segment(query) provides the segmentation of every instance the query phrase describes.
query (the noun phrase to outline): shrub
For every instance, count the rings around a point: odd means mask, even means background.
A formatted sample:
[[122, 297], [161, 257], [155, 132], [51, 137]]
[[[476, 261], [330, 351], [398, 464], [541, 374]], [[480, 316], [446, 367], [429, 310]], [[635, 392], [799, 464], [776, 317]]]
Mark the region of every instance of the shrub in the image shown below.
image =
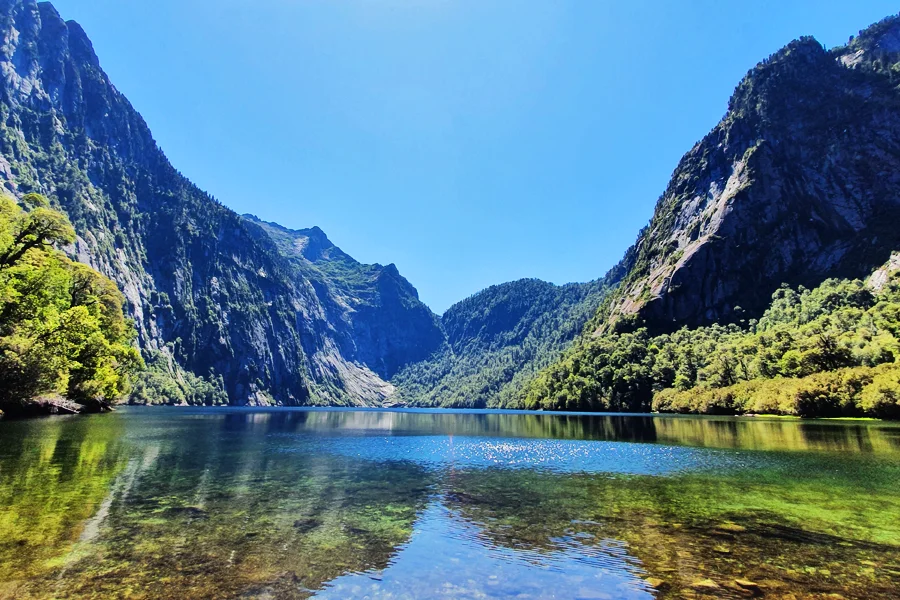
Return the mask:
[[900, 419], [900, 369], [885, 370], [874, 377], [871, 383], [865, 387], [860, 395], [859, 405], [861, 410], [868, 414], [881, 418], [892, 419]]

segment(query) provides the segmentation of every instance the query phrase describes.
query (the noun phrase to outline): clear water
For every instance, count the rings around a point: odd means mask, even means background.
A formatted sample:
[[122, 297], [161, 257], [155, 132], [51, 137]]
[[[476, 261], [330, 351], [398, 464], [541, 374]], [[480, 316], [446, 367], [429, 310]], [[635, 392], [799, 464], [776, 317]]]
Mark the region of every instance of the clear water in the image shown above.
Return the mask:
[[900, 592], [900, 426], [873, 422], [516, 413], [399, 411], [192, 409], [132, 409], [106, 415], [0, 423], [0, 598], [516, 598], [793, 597], [898, 598]]

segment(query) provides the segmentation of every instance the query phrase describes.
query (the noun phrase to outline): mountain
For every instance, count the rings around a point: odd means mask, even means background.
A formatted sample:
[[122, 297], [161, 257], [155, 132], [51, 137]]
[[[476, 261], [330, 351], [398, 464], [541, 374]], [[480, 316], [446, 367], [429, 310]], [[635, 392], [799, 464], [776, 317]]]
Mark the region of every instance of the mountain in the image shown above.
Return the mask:
[[[898, 355], [897, 286], [888, 274], [900, 244], [900, 34], [900, 17], [891, 17], [865, 30], [847, 45], [828, 51], [810, 37], [794, 41], [755, 67], [737, 87], [722, 121], [684, 156], [657, 205], [651, 221], [617, 268], [626, 273], [569, 352], [523, 387], [518, 400], [529, 408], [584, 410], [682, 410], [698, 412], [772, 412], [808, 416], [880, 416], [897, 413], [893, 395], [900, 387], [894, 363]], [[883, 288], [873, 295], [861, 281], [873, 272]]]
[[127, 308], [137, 327], [140, 347], [152, 369], [133, 396], [139, 402], [380, 405], [388, 399], [422, 405], [496, 405], [510, 401], [533, 373], [558, 357], [582, 329], [610, 287], [608, 280], [559, 287], [533, 279], [495, 286], [451, 308], [441, 319], [434, 315], [394, 265], [364, 265], [343, 252], [318, 228], [294, 230], [229, 210], [194, 185], [170, 164], [141, 117], [106, 77], [84, 31], [75, 22], [65, 22], [50, 4], [25, 0], [0, 0], [0, 68], [5, 76], [0, 96], [0, 179], [12, 196], [41, 191], [70, 216], [79, 237], [69, 252], [113, 279], [126, 294]]
[[281, 257], [287, 261], [293, 270], [292, 279], [310, 281], [326, 310], [328, 323], [343, 323], [343, 327], [337, 329], [342, 341], [342, 353], [366, 365], [383, 379], [388, 380], [406, 365], [427, 359], [446, 344], [438, 317], [419, 299], [417, 291], [399, 272], [395, 265], [365, 265], [358, 262], [332, 243], [321, 229], [290, 230], [274, 223], [264, 222], [250, 215], [243, 215], [252, 229], [256, 228], [275, 243]]
[[[418, 299], [415, 289], [392, 267], [361, 265], [332, 245], [320, 230], [292, 231], [237, 215], [191, 183], [170, 164], [143, 119], [106, 76], [85, 32], [77, 23], [64, 21], [51, 5], [30, 0], [0, 0], [0, 72], [0, 180], [9, 195], [41, 192], [70, 217], [78, 236], [69, 252], [114, 280], [127, 296], [127, 308], [138, 330], [140, 347], [154, 371], [152, 385], [140, 388], [144, 401], [169, 400], [178, 393], [194, 402], [227, 399], [236, 404], [380, 404], [394, 389], [387, 379], [409, 362], [423, 359], [442, 349], [445, 340], [437, 319]], [[207, 396], [192, 388], [213, 389]]]
[[643, 323], [656, 332], [717, 322], [734, 322], [761, 314], [775, 289], [784, 282], [814, 286], [827, 277], [862, 277], [884, 262], [900, 244], [900, 99], [900, 18], [892, 17], [868, 29], [846, 46], [828, 51], [810, 36], [794, 41], [752, 69], [739, 84], [720, 123], [683, 157], [657, 204], [653, 218], [626, 259], [629, 268], [620, 290], [594, 323], [602, 331], [615, 322], [625, 329]]
[[722, 121], [682, 158], [650, 221], [619, 265], [598, 282], [560, 286], [529, 279], [491, 287], [452, 307], [440, 318], [433, 314], [394, 265], [364, 265], [343, 252], [318, 228], [294, 230], [231, 211], [194, 185], [170, 164], [139, 114], [108, 79], [82, 27], [63, 20], [51, 5], [30, 0], [0, 0], [0, 181], [10, 196], [41, 192], [70, 217], [78, 237], [66, 252], [113, 279], [124, 293], [150, 371], [134, 392], [136, 402], [380, 405], [389, 400], [424, 406], [523, 406], [535, 372], [545, 381], [560, 356], [575, 372], [599, 335], [613, 355], [621, 358], [608, 334], [646, 329], [652, 335], [711, 324], [746, 323], [761, 315], [782, 283], [814, 287], [829, 277], [860, 278], [885, 262], [900, 243], [900, 18], [890, 18], [868, 29], [845, 46], [828, 51], [812, 38], [796, 40], [755, 67], [737, 87]]
[[440, 320], [447, 337], [447, 347], [430, 360], [409, 364], [393, 381], [399, 388], [395, 400], [418, 406], [520, 408], [519, 393], [537, 371], [555, 361], [581, 332], [617, 279], [619, 273], [615, 270], [603, 279], [589, 283], [558, 286], [535, 279], [526, 279], [491, 287], [451, 307]]
[[770, 304], [760, 319], [740, 324], [715, 324], [654, 335], [644, 327], [631, 332], [606, 333], [581, 339], [574, 350], [533, 379], [523, 391], [525, 409], [632, 412], [681, 412], [707, 414], [774, 414], [807, 417], [851, 417], [900, 418], [900, 284], [897, 254], [866, 280], [829, 278], [816, 288], [783, 286], [773, 294]]

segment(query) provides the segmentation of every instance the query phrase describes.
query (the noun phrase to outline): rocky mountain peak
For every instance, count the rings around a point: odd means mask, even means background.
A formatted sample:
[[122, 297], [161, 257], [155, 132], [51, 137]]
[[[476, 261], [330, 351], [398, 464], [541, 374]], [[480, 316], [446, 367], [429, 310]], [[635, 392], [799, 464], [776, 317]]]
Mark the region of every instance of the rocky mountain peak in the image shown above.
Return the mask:
[[[623, 323], [645, 323], [658, 330], [752, 317], [764, 308], [772, 292], [783, 282], [815, 286], [826, 276], [862, 277], [884, 262], [900, 241], [894, 228], [886, 224], [900, 218], [900, 101], [895, 74], [876, 59], [864, 70], [842, 58], [847, 55], [827, 51], [813, 38], [799, 38], [760, 63], [739, 83], [723, 120], [682, 159], [656, 208], [653, 218], [628, 256], [630, 269], [609, 312], [597, 317], [600, 330], [627, 316]], [[898, 21], [890, 19], [867, 30], [860, 39], [861, 50], [879, 42], [889, 47]]]
[[862, 49], [869, 52], [900, 53], [900, 15], [892, 15], [860, 32], [858, 36], [852, 38], [848, 48]]

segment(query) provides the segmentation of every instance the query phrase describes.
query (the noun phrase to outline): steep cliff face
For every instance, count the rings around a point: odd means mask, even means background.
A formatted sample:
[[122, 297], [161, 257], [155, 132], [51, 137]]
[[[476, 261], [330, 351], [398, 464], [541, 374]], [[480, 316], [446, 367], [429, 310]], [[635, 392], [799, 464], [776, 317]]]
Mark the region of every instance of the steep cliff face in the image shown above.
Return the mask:
[[[444, 341], [432, 314], [418, 300], [414, 290], [393, 267], [364, 267], [332, 247], [319, 249], [319, 258], [309, 258], [328, 239], [313, 230], [296, 238], [308, 240], [299, 262], [268, 229], [226, 209], [175, 170], [157, 146], [144, 120], [108, 80], [84, 31], [74, 22], [65, 22], [50, 4], [25, 0], [0, 0], [0, 179], [9, 193], [43, 192], [68, 213], [78, 233], [76, 256], [113, 278], [125, 292], [143, 351], [179, 379], [188, 371], [223, 383], [233, 403], [297, 403], [378, 404], [394, 391], [385, 379], [405, 363], [436, 351]], [[350, 284], [333, 275], [344, 269], [357, 274]]]
[[827, 51], [811, 37], [795, 41], [753, 69], [738, 86], [722, 121], [682, 159], [649, 224], [628, 256], [630, 270], [614, 300], [595, 322], [600, 330], [619, 320], [620, 327], [643, 323], [657, 331], [716, 322], [727, 322], [758, 315], [780, 283], [815, 285], [827, 277], [862, 277], [887, 260], [892, 250], [900, 246], [900, 114], [900, 18], [891, 18], [870, 28], [845, 47]]
[[340, 342], [342, 355], [366, 365], [384, 379], [390, 379], [405, 365], [427, 359], [446, 343], [439, 319], [419, 298], [417, 290], [401, 275], [395, 265], [366, 265], [358, 262], [332, 243], [321, 229], [290, 230], [274, 223], [263, 222], [250, 215], [244, 215], [246, 219], [276, 243], [280, 254], [293, 268], [293, 279], [304, 279], [310, 281], [322, 303], [329, 323], [341, 323], [342, 327], [335, 327]]

